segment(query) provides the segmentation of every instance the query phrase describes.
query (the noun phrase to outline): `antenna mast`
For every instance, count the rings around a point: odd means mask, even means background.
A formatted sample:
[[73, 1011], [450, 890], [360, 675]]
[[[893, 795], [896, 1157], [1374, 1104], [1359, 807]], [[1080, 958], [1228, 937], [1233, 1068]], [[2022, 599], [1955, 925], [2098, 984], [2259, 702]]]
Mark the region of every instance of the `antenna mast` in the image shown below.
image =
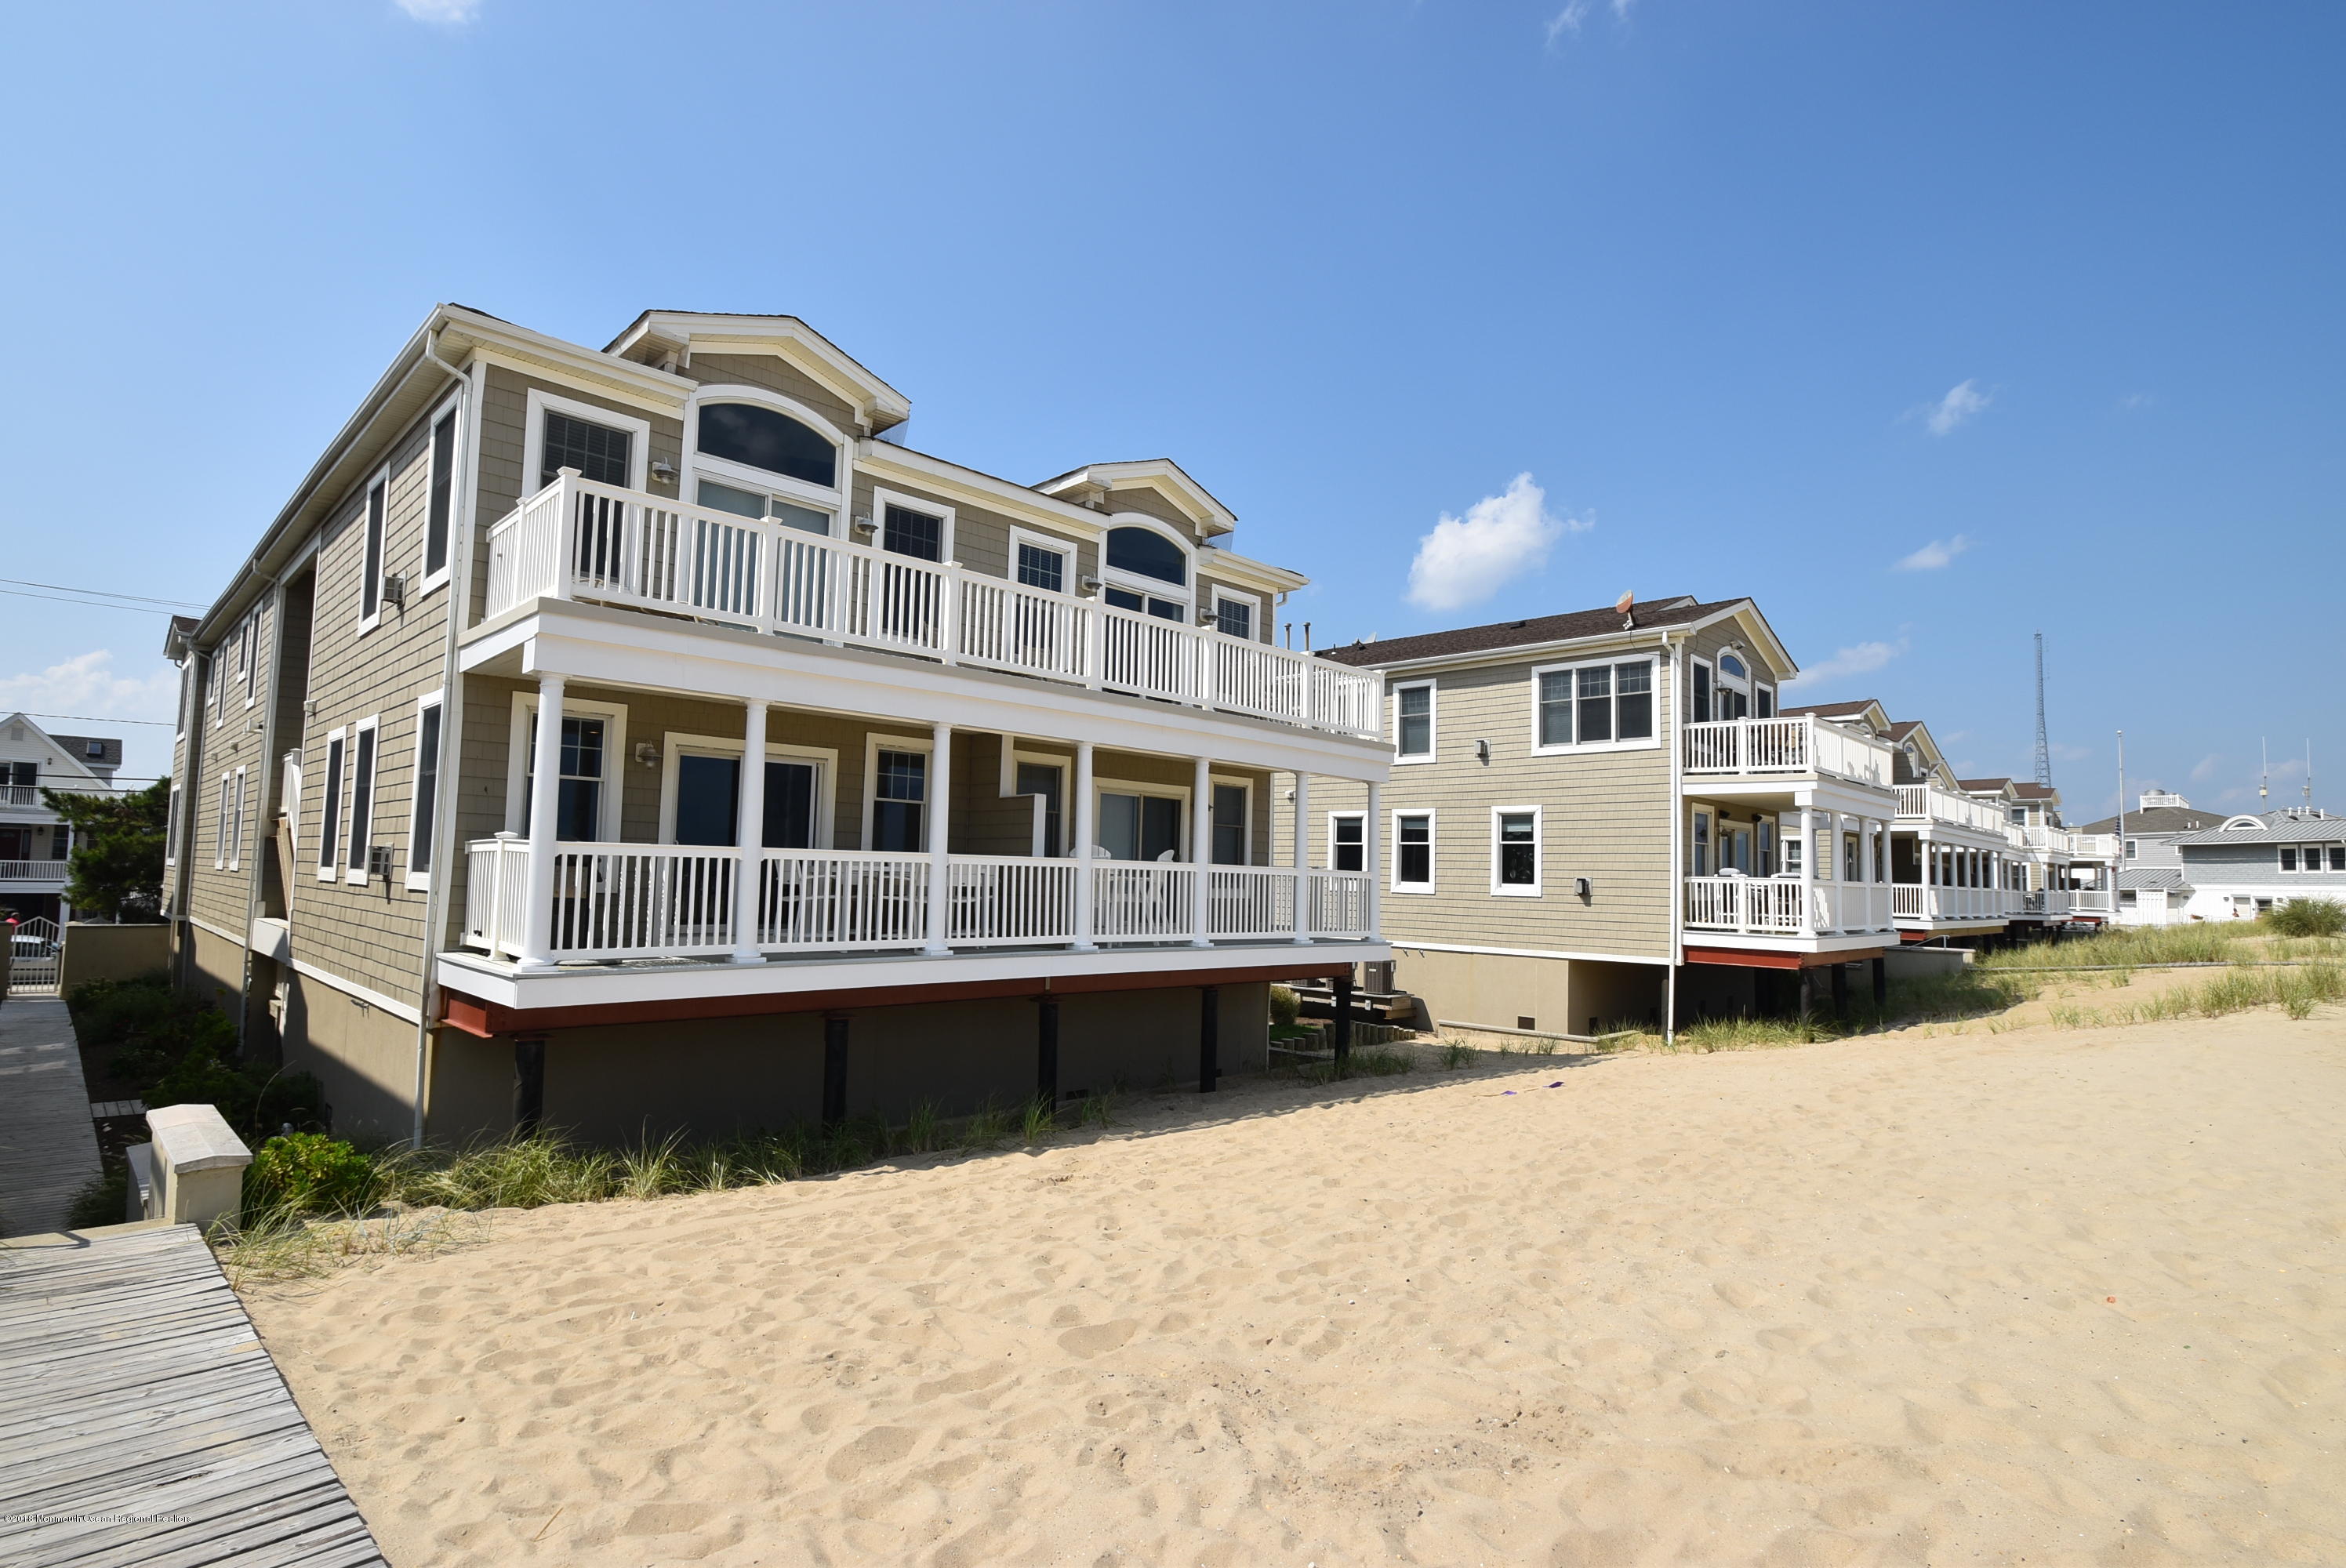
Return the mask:
[[2045, 694], [2044, 637], [2040, 630], [2035, 635], [2036, 718], [2035, 762], [2035, 783], [2049, 789], [2052, 785]]
[[2269, 797], [2270, 761], [2268, 741], [2260, 738], [2260, 777], [2259, 792], [2260, 807], [2266, 802]]

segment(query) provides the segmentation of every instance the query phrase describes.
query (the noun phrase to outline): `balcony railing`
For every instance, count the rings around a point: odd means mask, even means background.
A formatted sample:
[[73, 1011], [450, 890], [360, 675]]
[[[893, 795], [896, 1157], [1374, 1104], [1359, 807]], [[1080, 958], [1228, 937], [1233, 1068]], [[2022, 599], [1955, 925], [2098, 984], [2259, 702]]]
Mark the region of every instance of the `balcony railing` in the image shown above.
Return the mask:
[[2114, 890], [2103, 889], [2081, 889], [2071, 891], [2071, 913], [2080, 915], [2092, 914], [2115, 915], [2116, 909], [2116, 896]]
[[847, 541], [587, 481], [566, 470], [556, 483], [526, 499], [491, 529], [487, 614], [494, 616], [534, 597], [592, 600], [1145, 696], [1374, 740], [1382, 735], [1382, 677], [1266, 644], [1144, 615]]
[[15, 881], [62, 885], [68, 877], [68, 862], [65, 860], [0, 860], [0, 882]]
[[1927, 821], [1974, 829], [1995, 836], [2004, 836], [2008, 825], [2000, 810], [1985, 803], [1929, 785], [1897, 785], [1897, 814], [1902, 822], [1918, 823]]
[[2072, 835], [2064, 830], [2039, 826], [2022, 826], [2017, 830], [2021, 845], [2028, 850], [2066, 856], [2072, 853]]
[[[742, 861], [730, 847], [565, 842], [554, 847], [550, 956], [556, 960], [719, 957], [739, 948], [735, 884]], [[903, 949], [928, 945], [935, 861], [926, 855], [848, 850], [777, 850], [760, 856], [750, 945], [767, 953]], [[1092, 862], [1089, 940], [1102, 943], [1268, 941], [1297, 936], [1293, 868], [1208, 866], [1204, 931], [1198, 930], [1198, 868], [1192, 864], [1098, 860]], [[1082, 863], [1072, 860], [955, 855], [946, 858], [945, 944], [954, 948], [1068, 945], [1085, 938], [1077, 892]], [[530, 906], [528, 843], [515, 835], [470, 842], [464, 944], [499, 956], [523, 953]], [[1310, 871], [1306, 937], [1359, 941], [1372, 936], [1368, 878], [1359, 873]]]
[[1813, 776], [1836, 778], [1874, 785], [1889, 785], [1892, 777], [1892, 750], [1887, 743], [1806, 716], [1788, 718], [1699, 722], [1683, 728], [1683, 769], [1689, 776]]
[[2018, 896], [2020, 902], [2019, 912], [2026, 916], [2051, 919], [2065, 919], [2073, 912], [2075, 895], [2066, 890], [2037, 890], [2022, 892]]
[[1690, 930], [1724, 931], [1748, 934], [1817, 936], [1890, 930], [1892, 926], [1891, 885], [1883, 883], [1818, 881], [1810, 884], [1787, 878], [1687, 877], [1685, 926]]
[[1896, 918], [1905, 921], [1933, 921], [2006, 918], [2018, 908], [2021, 894], [2008, 889], [1960, 887], [1923, 884], [1896, 883], [1892, 885], [1892, 907]]
[[2116, 834], [2086, 833], [2073, 831], [2067, 834], [2070, 853], [2075, 857], [2116, 861], [2120, 856], [2120, 840]]

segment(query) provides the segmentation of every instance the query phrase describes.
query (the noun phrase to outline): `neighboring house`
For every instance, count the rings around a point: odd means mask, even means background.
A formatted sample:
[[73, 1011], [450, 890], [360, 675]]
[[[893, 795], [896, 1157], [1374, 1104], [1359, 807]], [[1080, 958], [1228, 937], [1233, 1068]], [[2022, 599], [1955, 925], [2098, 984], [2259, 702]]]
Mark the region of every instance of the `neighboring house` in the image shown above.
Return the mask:
[[1030, 487], [906, 447], [904, 396], [796, 318], [648, 311], [598, 351], [451, 305], [435, 309], [302, 481], [214, 607], [169, 638], [184, 673], [171, 906], [181, 979], [237, 1010], [249, 1045], [321, 1075], [340, 1128], [453, 1139], [543, 1122], [603, 1138], [878, 1114], [1183, 1081], [1263, 1058], [1270, 980], [1341, 974], [1382, 960], [1375, 867], [1316, 871], [1271, 833], [1271, 780], [1292, 775], [1373, 790], [1388, 775], [1376, 678], [1273, 646], [1274, 606], [1306, 579], [1236, 553], [1229, 509], [1168, 459], [1088, 464]]
[[2114, 880], [2118, 848], [2114, 836], [2074, 833], [2063, 824], [2058, 788], [2004, 777], [1957, 781], [1961, 791], [1999, 811], [2012, 827], [2023, 865], [2019, 881], [2026, 917], [2043, 923], [2098, 925], [2113, 917], [2117, 901]]
[[2234, 815], [2214, 829], [2179, 835], [2171, 840], [2181, 860], [2185, 918], [2195, 921], [2247, 920], [2296, 899], [2322, 898], [2346, 903], [2346, 819], [2316, 809], [2290, 808], [2258, 815]]
[[43, 789], [78, 793], [113, 793], [114, 777], [123, 759], [119, 738], [50, 733], [20, 711], [0, 720], [0, 908], [24, 920], [45, 917], [62, 926], [73, 913], [62, 898], [72, 845], [70, 829], [42, 801]]
[[2076, 831], [2086, 835], [2121, 837], [2121, 855], [2115, 880], [2117, 894], [2116, 922], [2122, 925], [2177, 923], [2186, 919], [2185, 907], [2192, 891], [2182, 878], [2182, 859], [2175, 841], [2182, 836], [2218, 828], [2226, 814], [2193, 807], [2183, 796], [2170, 791], [2150, 790], [2140, 793], [2137, 809], [2089, 824]]
[[1324, 649], [1329, 665], [1377, 671], [1384, 683], [1393, 770], [1382, 793], [1337, 782], [1295, 789], [1282, 810], [1300, 813], [1331, 867], [1386, 870], [1383, 926], [1397, 953], [1392, 983], [1423, 998], [1439, 1023], [1571, 1036], [1698, 1015], [1782, 1008], [1810, 972], [1879, 956], [1900, 941], [1891, 907], [1889, 830], [1898, 810], [1889, 742], [1812, 714], [1780, 715], [1776, 694], [1797, 668], [1752, 600], [1678, 597]]

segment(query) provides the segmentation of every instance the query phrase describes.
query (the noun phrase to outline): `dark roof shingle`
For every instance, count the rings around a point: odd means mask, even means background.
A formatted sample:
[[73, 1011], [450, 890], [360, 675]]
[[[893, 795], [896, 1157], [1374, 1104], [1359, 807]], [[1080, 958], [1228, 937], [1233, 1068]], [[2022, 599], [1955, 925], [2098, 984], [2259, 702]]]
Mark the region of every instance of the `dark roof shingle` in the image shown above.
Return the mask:
[[[1618, 633], [1623, 629], [1623, 615], [1610, 606], [1413, 636], [1318, 650], [1318, 657], [1348, 666], [1369, 667], [1417, 659], [1543, 645]], [[1636, 630], [1694, 623], [1748, 600], [1741, 597], [1705, 604], [1680, 595], [1635, 606]]]

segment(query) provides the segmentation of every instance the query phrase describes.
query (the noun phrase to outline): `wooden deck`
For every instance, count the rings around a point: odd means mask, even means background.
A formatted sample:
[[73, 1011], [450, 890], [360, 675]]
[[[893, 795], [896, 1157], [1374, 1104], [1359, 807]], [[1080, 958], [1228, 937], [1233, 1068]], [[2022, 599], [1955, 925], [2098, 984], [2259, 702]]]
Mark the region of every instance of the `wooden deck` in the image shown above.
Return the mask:
[[0, 1563], [14, 1568], [187, 1568], [382, 1564], [380, 1552], [209, 1251], [193, 1227], [156, 1225], [17, 1238], [0, 1244]]
[[77, 1046], [65, 1003], [56, 999], [12, 995], [0, 1004], [0, 1237], [59, 1230], [67, 1224], [74, 1194], [99, 1174], [99, 1161]]

